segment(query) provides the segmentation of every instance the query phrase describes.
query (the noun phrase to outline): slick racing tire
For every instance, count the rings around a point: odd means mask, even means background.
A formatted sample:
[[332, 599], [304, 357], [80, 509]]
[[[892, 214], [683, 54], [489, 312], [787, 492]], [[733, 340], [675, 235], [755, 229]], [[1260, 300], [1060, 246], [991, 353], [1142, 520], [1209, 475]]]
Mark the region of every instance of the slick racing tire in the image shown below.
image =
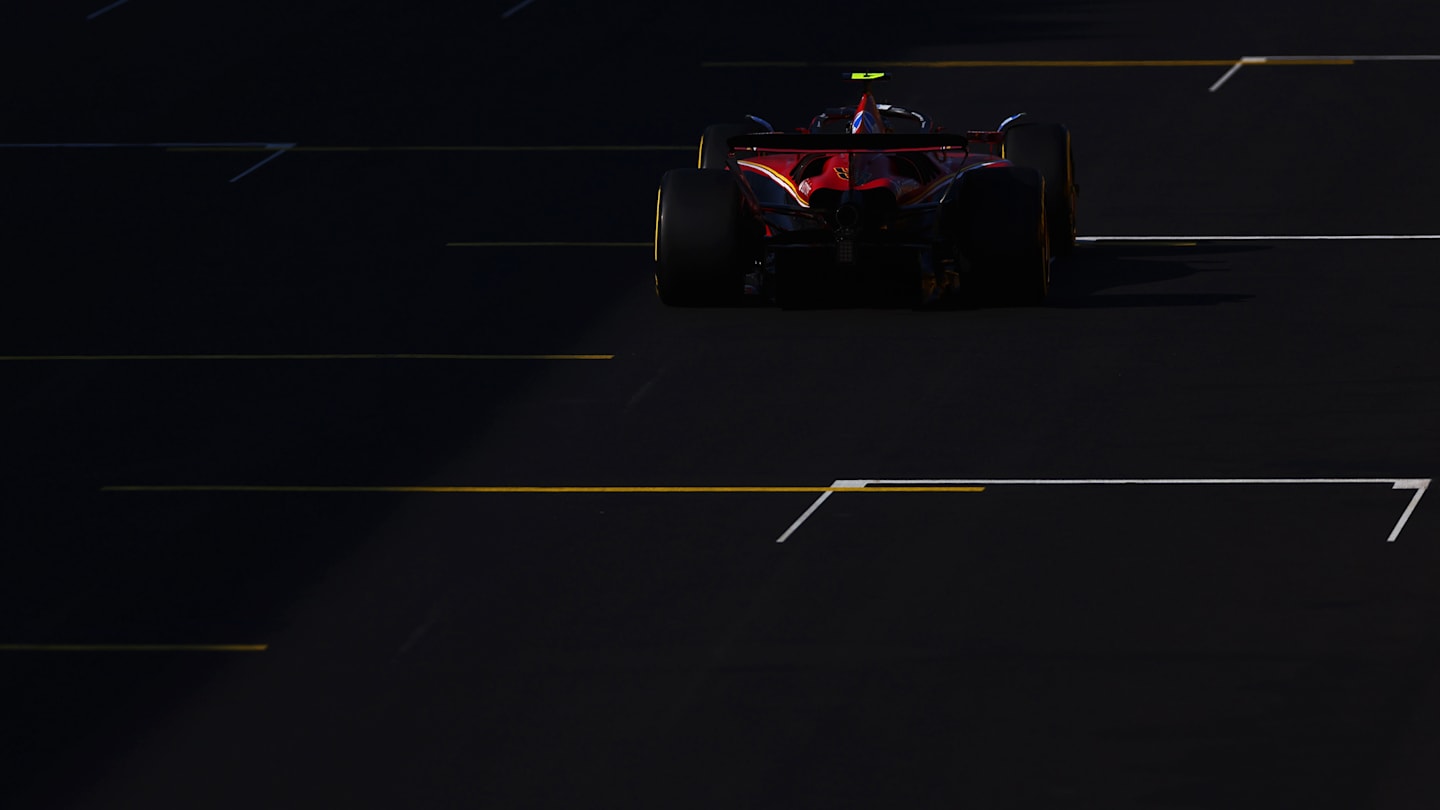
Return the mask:
[[1072, 145], [1069, 131], [1060, 124], [1016, 122], [1005, 129], [1001, 156], [1021, 166], [1035, 169], [1043, 175], [1046, 184], [1045, 205], [1052, 255], [1059, 256], [1069, 255], [1073, 250], [1076, 234], [1076, 205], [1078, 188], [1076, 184]]
[[982, 300], [986, 303], [1002, 306], [1033, 306], [1041, 304], [1048, 293], [1050, 278], [1050, 254], [1043, 201], [1044, 179], [1037, 170], [1016, 166], [997, 166], [970, 170], [959, 177], [955, 192], [946, 203], [942, 221], [960, 253], [972, 268]]
[[764, 127], [751, 121], [740, 123], [712, 124], [705, 129], [701, 138], [698, 157], [698, 169], [723, 169], [727, 166], [728, 139], [734, 136], [766, 131]]
[[720, 306], [738, 303], [742, 297], [745, 271], [752, 267], [760, 251], [761, 225], [746, 207], [737, 181], [729, 172], [703, 169], [677, 169], [664, 173], [658, 193], [655, 230], [656, 290], [662, 302], [672, 306]]

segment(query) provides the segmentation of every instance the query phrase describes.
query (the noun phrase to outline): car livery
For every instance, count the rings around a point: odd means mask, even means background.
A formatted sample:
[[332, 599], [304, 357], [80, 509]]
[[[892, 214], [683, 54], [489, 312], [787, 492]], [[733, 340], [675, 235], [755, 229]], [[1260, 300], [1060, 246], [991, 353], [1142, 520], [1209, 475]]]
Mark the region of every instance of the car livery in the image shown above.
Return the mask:
[[[674, 169], [663, 176], [657, 200], [655, 239], [656, 286], [663, 303], [684, 306], [723, 305], [748, 298], [790, 306], [842, 296], [863, 302], [1039, 304], [1048, 290], [1052, 258], [1073, 248], [1076, 187], [1069, 131], [1061, 125], [1036, 122], [1023, 114], [1008, 118], [998, 129], [946, 133], [921, 113], [878, 101], [871, 86], [886, 74], [857, 72], [849, 77], [865, 85], [855, 106], [826, 109], [802, 129], [781, 133], [761, 118], [708, 127], [701, 139], [698, 169]], [[896, 132], [892, 122], [911, 131]]]

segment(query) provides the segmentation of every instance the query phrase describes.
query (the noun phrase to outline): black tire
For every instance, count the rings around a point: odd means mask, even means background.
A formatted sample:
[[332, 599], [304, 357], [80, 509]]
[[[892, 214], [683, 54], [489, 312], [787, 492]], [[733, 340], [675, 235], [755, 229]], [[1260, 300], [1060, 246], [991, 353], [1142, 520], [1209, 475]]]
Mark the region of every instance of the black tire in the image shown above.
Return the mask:
[[764, 127], [751, 121], [740, 123], [712, 124], [705, 129], [701, 138], [698, 157], [698, 169], [723, 169], [727, 166], [728, 139], [733, 136], [765, 131]]
[[970, 266], [978, 291], [986, 303], [1003, 306], [1032, 306], [1041, 304], [1048, 293], [1050, 277], [1050, 256], [1044, 204], [1044, 179], [1037, 170], [1017, 166], [999, 166], [971, 170], [961, 175], [945, 206], [943, 225], [961, 255]]
[[1017, 122], [1005, 129], [1001, 156], [1019, 165], [1037, 170], [1044, 176], [1046, 185], [1045, 207], [1052, 255], [1062, 256], [1071, 254], [1075, 244], [1077, 191], [1071, 137], [1068, 129], [1058, 124]]
[[703, 169], [675, 169], [663, 175], [657, 197], [655, 240], [656, 290], [663, 303], [673, 306], [719, 306], [738, 303], [742, 297], [745, 271], [753, 266], [759, 253], [761, 232], [759, 222], [746, 207], [737, 181], [729, 172]]

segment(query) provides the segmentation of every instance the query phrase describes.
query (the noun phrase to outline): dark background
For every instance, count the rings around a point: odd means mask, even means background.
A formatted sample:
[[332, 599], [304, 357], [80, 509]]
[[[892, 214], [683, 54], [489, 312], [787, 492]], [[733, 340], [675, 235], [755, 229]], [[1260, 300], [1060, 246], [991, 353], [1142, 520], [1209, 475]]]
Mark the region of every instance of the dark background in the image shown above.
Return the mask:
[[[854, 95], [833, 68], [900, 60], [1237, 59], [1241, 56], [1427, 54], [1440, 14], [1430, 3], [822, 2], [735, 7], [538, 0], [502, 20], [512, 4], [130, 1], [87, 21], [102, 0], [8, 4], [0, 14], [6, 93], [0, 128], [0, 146], [0, 355], [391, 354], [614, 354], [610, 361], [362, 360], [0, 361], [0, 645], [268, 644], [266, 652], [0, 651], [0, 803], [7, 807], [530, 807], [1435, 808], [1440, 798], [1430, 774], [1440, 755], [1440, 518], [1424, 499], [1395, 544], [1384, 542], [1413, 493], [1381, 484], [1080, 486], [996, 485], [979, 494], [837, 494], [784, 545], [774, 543], [814, 494], [120, 493], [112, 485], [826, 486], [836, 479], [1430, 478], [1440, 466], [1436, 241], [1086, 243], [1059, 266], [1045, 307], [935, 312], [867, 308], [666, 310], [654, 298], [648, 247], [446, 247], [450, 241], [649, 242], [660, 173], [690, 163], [703, 126], [753, 112], [787, 129]], [[1225, 67], [897, 68], [881, 95], [958, 129], [991, 127], [1015, 111], [1068, 123], [1076, 139], [1082, 235], [1435, 234], [1439, 62], [1359, 62], [1351, 66], [1246, 67], [1211, 94]], [[538, 146], [655, 146], [631, 151], [304, 151], [304, 147]], [[168, 142], [299, 144], [233, 183], [272, 151], [168, 151]], [[811, 67], [702, 67], [732, 61], [805, 62]]]

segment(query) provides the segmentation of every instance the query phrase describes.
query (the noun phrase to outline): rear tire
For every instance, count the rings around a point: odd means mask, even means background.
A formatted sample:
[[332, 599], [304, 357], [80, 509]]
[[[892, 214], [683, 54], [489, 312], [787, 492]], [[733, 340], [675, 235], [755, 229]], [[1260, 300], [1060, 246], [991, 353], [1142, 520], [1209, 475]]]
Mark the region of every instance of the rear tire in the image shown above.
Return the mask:
[[1050, 256], [1044, 204], [1044, 179], [1037, 170], [1016, 166], [999, 166], [972, 170], [961, 175], [955, 192], [945, 205], [943, 225], [976, 276], [978, 291], [986, 302], [1002, 306], [1034, 306], [1042, 303], [1048, 292], [1050, 277]]
[[740, 123], [712, 124], [705, 129], [700, 142], [698, 160], [698, 169], [723, 169], [727, 166], [728, 139], [734, 136], [766, 131], [761, 125], [751, 121]]
[[1005, 129], [1001, 155], [1018, 165], [1038, 170], [1045, 179], [1046, 188], [1045, 199], [1046, 218], [1049, 226], [1049, 244], [1052, 255], [1060, 256], [1069, 255], [1075, 246], [1077, 190], [1070, 133], [1064, 126], [1057, 124], [1016, 122]]
[[656, 288], [662, 303], [673, 306], [718, 306], [738, 303], [742, 297], [745, 271], [753, 266], [760, 252], [761, 226], [745, 205], [737, 180], [728, 172], [703, 169], [677, 169], [664, 173], [657, 197], [655, 244]]

